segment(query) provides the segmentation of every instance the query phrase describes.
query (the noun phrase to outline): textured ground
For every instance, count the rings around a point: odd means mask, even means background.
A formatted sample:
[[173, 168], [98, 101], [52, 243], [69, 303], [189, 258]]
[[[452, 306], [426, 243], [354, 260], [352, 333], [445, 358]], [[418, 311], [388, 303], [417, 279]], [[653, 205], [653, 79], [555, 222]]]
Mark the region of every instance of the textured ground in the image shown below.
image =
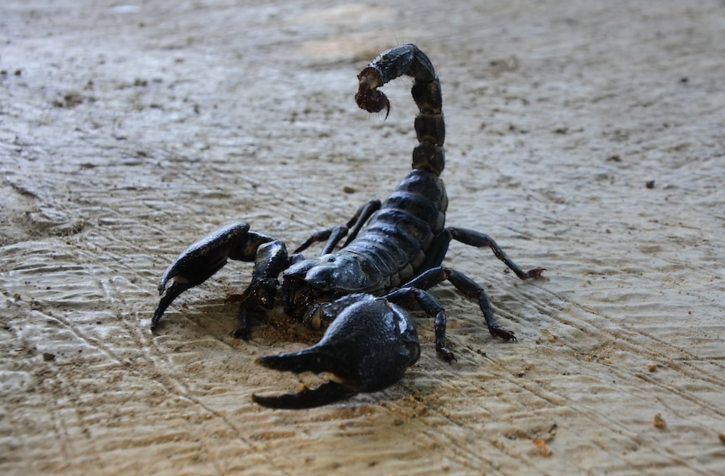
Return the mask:
[[[270, 4], [244, 1], [128, 2], [5, 0], [0, 7], [0, 321], [0, 469], [3, 474], [260, 474], [717, 475], [725, 469], [725, 445], [717, 438], [725, 429], [725, 256], [725, 41], [725, 4], [721, 1], [581, 1], [441, 2], [426, 0], [379, 4], [284, 0]], [[183, 247], [216, 227], [240, 218], [294, 246], [316, 229], [346, 221], [358, 205], [374, 197], [384, 198], [409, 168], [414, 110], [406, 79], [386, 87], [394, 107], [388, 120], [360, 112], [353, 102], [357, 72], [381, 50], [409, 40], [428, 52], [442, 80], [447, 124], [449, 223], [490, 233], [522, 267], [547, 267], [545, 279], [521, 283], [487, 251], [453, 245], [447, 262], [485, 285], [502, 324], [517, 331], [518, 344], [492, 340], [476, 307], [445, 284], [434, 292], [450, 311], [449, 341], [459, 360], [450, 366], [434, 356], [432, 322], [416, 312], [423, 349], [421, 360], [396, 387], [326, 408], [296, 412], [267, 410], [251, 404], [251, 393], [295, 389], [300, 379], [255, 367], [255, 356], [308, 346], [315, 338], [271, 320], [256, 327], [249, 342], [229, 338], [236, 310], [223, 299], [249, 282], [250, 266], [231, 264], [213, 280], [178, 299], [157, 336], [148, 331], [159, 275]], [[543, 439], [553, 453], [544, 457], [535, 440]], [[652, 424], [657, 413], [667, 422], [664, 430]]]

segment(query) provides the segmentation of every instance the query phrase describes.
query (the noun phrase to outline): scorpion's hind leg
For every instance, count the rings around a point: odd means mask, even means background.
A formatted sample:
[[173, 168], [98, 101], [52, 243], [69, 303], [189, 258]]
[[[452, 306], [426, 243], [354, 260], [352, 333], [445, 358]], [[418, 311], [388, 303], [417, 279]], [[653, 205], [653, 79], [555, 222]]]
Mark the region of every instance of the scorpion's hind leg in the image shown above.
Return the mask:
[[[151, 321], [151, 329], [155, 330], [168, 306], [183, 292], [204, 282], [213, 275], [227, 263], [228, 259], [246, 261], [256, 261], [251, 283], [243, 295], [242, 307], [245, 309], [254, 305], [272, 306], [277, 284], [277, 275], [288, 266], [288, 257], [284, 244], [268, 236], [249, 231], [249, 225], [243, 222], [238, 222], [216, 230], [187, 248], [179, 256], [167, 269], [161, 278], [158, 288], [162, 296]], [[241, 311], [239, 319], [245, 319], [246, 313]]]
[[525, 272], [509, 258], [506, 254], [490, 236], [476, 231], [459, 228], [449, 227], [443, 233], [449, 235], [448, 242], [451, 238], [467, 245], [477, 247], [489, 247], [497, 258], [506, 264], [519, 278], [523, 280], [541, 277], [542, 274], [545, 269], [540, 267], [534, 268]]
[[300, 253], [305, 250], [314, 243], [327, 240], [321, 255], [333, 252], [338, 243], [346, 236], [349, 236], [343, 247], [347, 246], [357, 235], [368, 220], [381, 206], [380, 200], [374, 199], [361, 206], [345, 226], [338, 226], [322, 230], [314, 233], [297, 248], [293, 253], [295, 254]]
[[273, 408], [299, 409], [316, 407], [344, 400], [359, 393], [376, 392], [389, 387], [401, 380], [407, 368], [416, 362], [420, 354], [417, 332], [413, 321], [403, 309], [384, 299], [365, 294], [356, 294], [347, 296], [323, 306], [329, 306], [321, 312], [339, 312], [319, 343], [303, 351], [260, 357], [257, 362], [266, 367], [278, 371], [328, 373], [329, 381], [314, 389], [306, 388], [299, 393], [274, 396], [263, 396], [253, 395], [253, 400], [260, 405]]

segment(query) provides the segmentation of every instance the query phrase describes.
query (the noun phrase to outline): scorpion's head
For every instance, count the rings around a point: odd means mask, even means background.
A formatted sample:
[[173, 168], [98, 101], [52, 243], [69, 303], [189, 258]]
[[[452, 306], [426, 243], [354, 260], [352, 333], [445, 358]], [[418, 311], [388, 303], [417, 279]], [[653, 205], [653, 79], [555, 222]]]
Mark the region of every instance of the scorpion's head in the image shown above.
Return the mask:
[[316, 407], [343, 400], [361, 392], [373, 392], [382, 390], [398, 382], [403, 376], [406, 369], [417, 361], [420, 351], [417, 334], [413, 321], [403, 309], [383, 299], [364, 294], [348, 295], [330, 304], [330, 308], [325, 312], [339, 310], [338, 314], [319, 343], [302, 351], [261, 357], [256, 362], [271, 369], [300, 373], [308, 371], [316, 373], [328, 372], [330, 381], [314, 389], [306, 388], [299, 393], [268, 397], [253, 395], [253, 400], [261, 405], [273, 408], [299, 409]]

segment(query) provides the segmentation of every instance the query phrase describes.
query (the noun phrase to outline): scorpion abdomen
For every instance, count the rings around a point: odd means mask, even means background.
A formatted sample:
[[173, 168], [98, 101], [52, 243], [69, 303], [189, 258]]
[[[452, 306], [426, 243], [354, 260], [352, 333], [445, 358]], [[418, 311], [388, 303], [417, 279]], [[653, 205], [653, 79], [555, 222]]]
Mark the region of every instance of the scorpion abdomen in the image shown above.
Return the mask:
[[371, 217], [369, 224], [356, 239], [340, 252], [354, 254], [358, 257], [371, 285], [366, 292], [398, 286], [408, 281], [420, 272], [428, 250], [435, 236], [443, 230], [447, 205], [447, 197], [443, 183], [436, 175], [424, 170], [413, 170], [403, 180], [377, 213]]

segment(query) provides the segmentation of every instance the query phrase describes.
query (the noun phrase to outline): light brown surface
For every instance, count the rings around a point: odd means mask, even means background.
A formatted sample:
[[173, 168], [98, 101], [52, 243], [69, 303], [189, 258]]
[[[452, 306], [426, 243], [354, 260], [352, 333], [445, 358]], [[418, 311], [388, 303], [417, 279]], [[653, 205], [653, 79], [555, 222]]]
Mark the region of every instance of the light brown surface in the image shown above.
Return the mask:
[[[2, 201], [0, 228], [0, 474], [212, 474], [531, 475], [594, 474], [724, 475], [725, 385], [723, 250], [725, 246], [725, 6], [719, 1], [578, 2], [574, 1], [455, 2], [417, 1], [347, 4], [311, 2], [35, 2], [5, 0], [0, 7], [0, 154]], [[442, 80], [448, 134], [445, 178], [451, 201], [448, 223], [490, 233], [521, 267], [547, 267], [546, 278], [522, 284], [487, 251], [453, 245], [447, 262], [486, 286], [501, 323], [517, 331], [518, 344], [491, 339], [476, 306], [444, 284], [434, 292], [450, 312], [448, 339], [459, 360], [450, 366], [435, 357], [431, 321], [416, 313], [424, 353], [399, 386], [315, 411], [271, 411], [251, 404], [250, 394], [294, 389], [301, 379], [255, 367], [255, 356], [308, 346], [315, 338], [277, 319], [257, 326], [249, 342], [231, 339], [236, 310], [223, 299], [247, 284], [251, 268], [234, 262], [204, 286], [186, 293], [171, 309], [157, 337], [148, 331], [159, 275], [185, 246], [216, 227], [240, 218], [294, 246], [316, 229], [346, 221], [358, 205], [374, 197], [384, 198], [409, 168], [414, 110], [406, 79], [385, 88], [394, 106], [388, 121], [358, 111], [353, 101], [357, 72], [381, 50], [409, 40], [429, 54]], [[652, 423], [657, 413], [667, 425], [660, 430]]]

